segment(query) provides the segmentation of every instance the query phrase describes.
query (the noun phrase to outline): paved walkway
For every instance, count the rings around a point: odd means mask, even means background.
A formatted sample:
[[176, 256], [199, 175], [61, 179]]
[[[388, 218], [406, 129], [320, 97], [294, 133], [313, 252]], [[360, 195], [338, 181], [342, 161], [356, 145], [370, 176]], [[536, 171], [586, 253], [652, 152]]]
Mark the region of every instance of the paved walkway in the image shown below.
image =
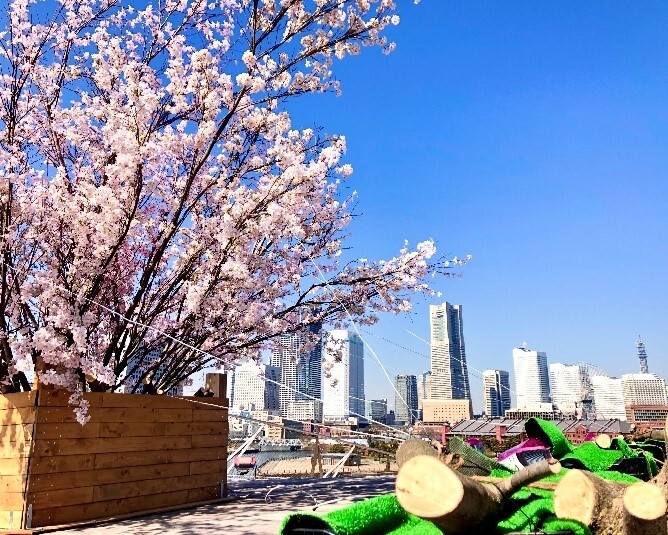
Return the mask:
[[243, 535], [276, 535], [283, 520], [287, 514], [300, 510], [325, 512], [340, 508], [362, 499], [394, 491], [395, 476], [366, 476], [368, 477], [325, 479], [267, 479], [230, 482], [230, 502], [176, 511], [98, 525], [50, 532], [65, 535], [111, 535], [126, 534], [149, 535], [204, 535], [208, 534]]

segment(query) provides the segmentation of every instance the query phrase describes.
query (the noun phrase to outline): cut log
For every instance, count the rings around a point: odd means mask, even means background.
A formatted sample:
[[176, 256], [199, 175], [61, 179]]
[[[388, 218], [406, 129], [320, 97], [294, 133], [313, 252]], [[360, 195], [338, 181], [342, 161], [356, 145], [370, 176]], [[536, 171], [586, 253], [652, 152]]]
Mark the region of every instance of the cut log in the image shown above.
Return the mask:
[[612, 443], [612, 440], [609, 435], [605, 434], [600, 434], [596, 437], [595, 442], [600, 448], [605, 449], [609, 449]]
[[629, 535], [666, 535], [668, 531], [668, 526], [666, 518], [666, 501], [662, 490], [655, 485], [643, 482], [639, 482], [629, 486], [623, 494], [624, 516], [624, 534]]
[[[651, 482], [660, 488], [664, 496], [664, 499], [668, 501], [668, 459], [663, 465], [659, 473]], [[667, 417], [664, 428], [664, 436], [666, 435], [665, 430], [668, 429], [668, 417]], [[665, 448], [668, 453], [668, 441], [666, 441]]]
[[434, 457], [438, 457], [438, 451], [430, 444], [432, 443], [419, 439], [409, 439], [401, 443], [396, 452], [396, 460], [399, 467], [400, 468], [410, 459], [419, 455], [424, 455]]
[[396, 492], [398, 501], [407, 512], [431, 521], [449, 535], [471, 533], [477, 528], [490, 527], [498, 522], [505, 500], [518, 488], [561, 470], [561, 466], [556, 460], [544, 461], [529, 466], [514, 475], [495, 484], [484, 484], [453, 470], [433, 456], [415, 456], [405, 462], [398, 474], [396, 484]]
[[607, 481], [590, 472], [578, 470], [571, 470], [562, 478], [554, 492], [553, 499], [555, 513], [560, 518], [578, 520], [590, 528], [593, 533], [619, 534], [623, 533], [623, 510], [622, 497], [627, 486], [616, 482]]

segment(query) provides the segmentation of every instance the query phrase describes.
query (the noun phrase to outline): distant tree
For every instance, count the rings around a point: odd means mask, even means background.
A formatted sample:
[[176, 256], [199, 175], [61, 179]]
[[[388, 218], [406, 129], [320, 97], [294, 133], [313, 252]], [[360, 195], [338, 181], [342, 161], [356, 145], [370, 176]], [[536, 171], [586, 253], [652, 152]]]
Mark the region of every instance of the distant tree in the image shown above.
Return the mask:
[[[341, 182], [351, 174], [352, 166], [342, 161], [346, 138], [293, 127], [286, 105], [300, 95], [340, 90], [333, 73], [334, 63], [371, 45], [392, 51], [383, 31], [398, 21], [393, 0], [173, 0], [141, 2], [137, 9], [120, 0], [11, 0], [6, 7], [0, 41], [0, 380], [6, 391], [17, 372], [35, 370], [40, 381], [74, 390], [115, 390], [121, 387], [130, 362], [147, 375], [162, 365], [155, 389], [165, 390], [205, 367], [227, 363], [246, 355], [255, 356], [280, 334], [294, 332], [321, 321], [341, 326], [349, 316], [365, 325], [375, 322], [379, 312], [407, 312], [412, 295], [432, 292], [423, 279], [432, 272], [446, 273], [452, 262], [434, 261], [435, 247], [429, 240], [410, 250], [406, 244], [391, 261], [358, 260], [339, 266], [354, 195], [341, 192]], [[162, 358], [142, 368], [143, 355], [159, 349]]]
[[341, 443], [336, 442], [338, 443], [333, 444], [330, 449], [330, 453], [336, 453], [338, 454], [347, 452], [347, 450], [345, 446]]

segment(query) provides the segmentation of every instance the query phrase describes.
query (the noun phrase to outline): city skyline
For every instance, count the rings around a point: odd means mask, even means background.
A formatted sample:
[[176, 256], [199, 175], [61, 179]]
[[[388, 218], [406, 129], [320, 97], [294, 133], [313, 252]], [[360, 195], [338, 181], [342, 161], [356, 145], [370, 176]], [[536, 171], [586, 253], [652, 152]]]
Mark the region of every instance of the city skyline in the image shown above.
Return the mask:
[[400, 24], [390, 30], [398, 48], [387, 56], [372, 50], [339, 65], [342, 95], [299, 99], [292, 115], [293, 128], [321, 127], [325, 133], [346, 135], [346, 160], [355, 170], [344, 186], [358, 193], [359, 216], [352, 221], [350, 246], [343, 259], [390, 258], [408, 239], [410, 246], [431, 236], [444, 256], [473, 254], [473, 260], [450, 279], [429, 279], [440, 296], [416, 300], [407, 316], [382, 315], [375, 326], [356, 326], [367, 344], [366, 391], [369, 399], [395, 398], [391, 379], [400, 373], [417, 375], [429, 368], [429, 306], [446, 300], [466, 307], [466, 347], [472, 399], [476, 413], [483, 407], [482, 372], [487, 369], [511, 369], [511, 349], [525, 343], [547, 353], [551, 362], [594, 364], [613, 376], [638, 370], [635, 342], [642, 335], [649, 357], [649, 371], [668, 378], [668, 282], [664, 275], [668, 245], [660, 229], [668, 227], [664, 199], [668, 198], [668, 161], [664, 149], [668, 131], [664, 118], [668, 105], [664, 90], [668, 67], [656, 52], [667, 44], [668, 3], [648, 2], [642, 6], [591, 4], [484, 4], [424, 2], [400, 7]]
[[[558, 406], [561, 402], [572, 402], [569, 396], [568, 400], [559, 398], [561, 390], [559, 384], [553, 382], [552, 378], [553, 374], [552, 368], [556, 366], [559, 367], [560, 372], [573, 368], [591, 367], [591, 363], [574, 363], [556, 362], [541, 351], [528, 350], [525, 346], [521, 348], [513, 348], [511, 354], [511, 358], [507, 360], [512, 364], [512, 357], [515, 351], [525, 352], [533, 354], [536, 356], [540, 355], [545, 368], [549, 370], [548, 375], [547, 398], [544, 391], [542, 399], [546, 402], [553, 403]], [[388, 403], [388, 410], [392, 409], [396, 409], [397, 398], [397, 385], [396, 380], [398, 375], [404, 376], [411, 375], [415, 375], [416, 398], [416, 406], [419, 407], [419, 403], [423, 396], [422, 390], [431, 391], [431, 371], [414, 374], [392, 374], [392, 383], [386, 391], [386, 395], [381, 397], [395, 400], [394, 404]], [[473, 403], [474, 413], [479, 414], [486, 410], [487, 404], [484, 393], [485, 376], [489, 371], [503, 372], [503, 370], [478, 370], [474, 368], [473, 381], [470, 382], [474, 385], [471, 391], [476, 392], [475, 384], [480, 383], [481, 396], [476, 399], [475, 394], [470, 398]], [[633, 345], [637, 348], [642, 347], [642, 350], [638, 349], [638, 351], [630, 361], [629, 364], [641, 368], [648, 365], [648, 355], [643, 341], [639, 337]], [[321, 329], [330, 333], [348, 333], [351, 337], [356, 339], [358, 344], [363, 354], [365, 343], [369, 343], [363, 337], [356, 334], [354, 329], [348, 330], [333, 330]], [[520, 406], [517, 397], [517, 392], [514, 388], [514, 383], [516, 383], [515, 373], [510, 373], [507, 382], [511, 385], [507, 390], [511, 395], [512, 402], [510, 407], [515, 408]], [[296, 350], [295, 339], [299, 339], [298, 335], [292, 334], [283, 337], [282, 352], [292, 345], [293, 351], [289, 351], [290, 355]], [[640, 370], [627, 369], [627, 374], [619, 374], [619, 376], [613, 376], [600, 367], [594, 367], [604, 374], [605, 383], [608, 384], [607, 379], [619, 380], [626, 375], [630, 375]], [[285, 371], [281, 372], [280, 367], [277, 371], [280, 377], [296, 375], [299, 368], [299, 364], [288, 363]], [[338, 384], [339, 377], [345, 368], [345, 362], [337, 362], [334, 368], [335, 372], [334, 378]], [[362, 398], [369, 400], [374, 398], [369, 393], [362, 396], [354, 396], [352, 392], [352, 397], [358, 399], [357, 403], [364, 405]], [[366, 409], [360, 407], [356, 407], [361, 410], [355, 410], [351, 403], [351, 414], [356, 413], [364, 416]], [[281, 350], [278, 352], [273, 352], [269, 359], [269, 363], [273, 362], [276, 363]], [[312, 398], [301, 395], [297, 391], [291, 394], [305, 402]], [[362, 370], [374, 365], [366, 359], [362, 358], [363, 365]], [[320, 358], [322, 355], [319, 343], [314, 351]], [[290, 396], [289, 389], [278, 386], [278, 389]], [[364, 379], [362, 379], [362, 390], [366, 389]], [[298, 382], [296, 376], [291, 382]], [[649, 375], [659, 376], [651, 372]], [[568, 378], [562, 379], [568, 383]], [[284, 343], [290, 339], [290, 343]], [[277, 382], [285, 382], [279, 379]], [[538, 402], [534, 400], [528, 403]], [[507, 384], [505, 379], [503, 385]], [[323, 385], [323, 395], [325, 389]], [[588, 412], [587, 407], [584, 412]], [[600, 391], [601, 385], [598, 386]], [[364, 371], [363, 374], [369, 371]]]
[[[663, 90], [668, 67], [655, 52], [667, 43], [668, 5], [650, 1], [641, 7], [596, 4], [510, 5], [425, 2], [401, 7], [401, 23], [391, 31], [398, 48], [391, 55], [363, 54], [338, 72], [343, 94], [325, 101], [304, 99], [292, 119], [295, 127], [312, 126], [316, 105], [325, 132], [346, 134], [347, 159], [355, 169], [347, 187], [358, 192], [361, 215], [352, 225], [350, 258], [383, 258], [394, 254], [406, 238], [411, 244], [432, 236], [444, 256], [473, 254], [473, 260], [449, 280], [430, 279], [441, 296], [414, 302], [414, 312], [406, 317], [382, 316], [378, 325], [358, 328], [391, 375], [418, 374], [428, 368], [429, 345], [429, 305], [446, 301], [464, 304], [466, 311], [466, 348], [475, 412], [482, 408], [482, 380], [475, 374], [493, 368], [511, 369], [510, 350], [524, 342], [547, 353], [551, 361], [571, 363], [590, 362], [615, 376], [638, 370], [635, 341], [640, 334], [646, 344], [651, 372], [668, 378], [668, 284], [663, 273], [668, 255], [668, 246], [660, 229], [668, 227], [664, 201], [668, 196], [668, 160], [665, 156], [667, 100]], [[393, 389], [372, 355], [367, 366], [367, 393], [374, 398], [393, 397]], [[359, 76], [360, 68], [373, 75]]]

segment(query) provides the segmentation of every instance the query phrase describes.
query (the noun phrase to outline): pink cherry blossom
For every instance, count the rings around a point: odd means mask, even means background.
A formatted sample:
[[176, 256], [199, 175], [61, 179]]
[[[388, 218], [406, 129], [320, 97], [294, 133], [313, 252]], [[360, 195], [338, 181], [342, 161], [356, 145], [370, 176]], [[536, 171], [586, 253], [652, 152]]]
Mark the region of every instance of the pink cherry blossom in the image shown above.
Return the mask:
[[255, 355], [281, 333], [297, 331], [318, 321], [340, 326], [351, 318], [363, 324], [374, 324], [380, 312], [407, 312], [414, 294], [432, 294], [424, 278], [441, 268], [431, 241], [403, 248], [394, 259], [339, 264], [355, 197], [345, 198], [339, 186], [353, 171], [345, 160], [345, 137], [302, 130], [290, 120], [289, 102], [301, 94], [340, 90], [333, 73], [337, 62], [367, 46], [391, 50], [383, 30], [398, 21], [393, 1], [379, 0], [258, 1], [240, 0], [169, 0], [137, 8], [122, 0], [60, 0], [56, 12], [47, 0], [10, 0], [6, 28], [0, 29], [0, 244], [3, 253], [0, 265], [0, 382], [19, 371], [35, 370], [42, 382], [71, 388], [83, 423], [86, 411], [79, 393], [86, 389], [120, 389], [131, 357], [158, 348], [168, 369], [157, 386], [164, 390], [207, 366], [226, 364], [246, 355]]

